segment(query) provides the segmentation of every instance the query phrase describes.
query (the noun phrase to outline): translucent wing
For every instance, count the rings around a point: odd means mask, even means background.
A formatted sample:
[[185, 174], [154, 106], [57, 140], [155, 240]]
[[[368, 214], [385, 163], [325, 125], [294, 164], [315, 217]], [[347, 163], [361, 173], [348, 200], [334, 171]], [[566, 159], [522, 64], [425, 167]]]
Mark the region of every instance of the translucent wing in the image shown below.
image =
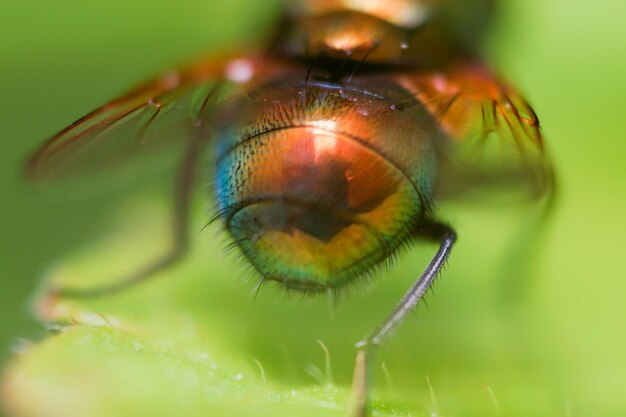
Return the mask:
[[172, 144], [182, 144], [199, 135], [207, 135], [211, 118], [216, 106], [233, 87], [251, 82], [259, 74], [262, 62], [256, 59], [215, 58], [205, 60], [183, 69], [169, 71], [95, 110], [73, 123], [51, 138], [32, 154], [26, 166], [27, 178], [34, 179], [62, 178], [106, 168], [140, 154], [145, 154]]
[[445, 164], [440, 181], [440, 193], [442, 197], [457, 197], [497, 189], [499, 195], [510, 194], [537, 197], [551, 191], [554, 185], [553, 171], [545, 148], [538, 118], [527, 102], [509, 86], [500, 81], [480, 64], [461, 64], [446, 71], [416, 74], [403, 78], [403, 82], [419, 100], [429, 108], [451, 140], [441, 144], [442, 159]]

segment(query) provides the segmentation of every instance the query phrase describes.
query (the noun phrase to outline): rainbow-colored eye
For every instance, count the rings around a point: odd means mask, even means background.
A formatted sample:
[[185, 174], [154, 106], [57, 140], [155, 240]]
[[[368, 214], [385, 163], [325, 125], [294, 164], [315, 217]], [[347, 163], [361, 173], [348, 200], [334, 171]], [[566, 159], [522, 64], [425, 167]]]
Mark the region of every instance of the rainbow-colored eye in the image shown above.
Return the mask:
[[220, 211], [231, 234], [246, 256], [265, 279], [281, 282], [290, 288], [313, 291], [339, 287], [383, 261], [411, 236], [429, 204], [436, 162], [431, 139], [424, 126], [415, 128], [415, 120], [424, 120], [424, 124], [434, 124], [424, 107], [415, 107], [405, 112], [392, 108], [389, 97], [368, 97], [363, 90], [354, 89], [349, 96], [327, 85], [309, 83], [306, 88], [296, 87], [276, 88], [258, 95], [264, 99], [241, 104], [246, 108], [237, 113], [256, 115], [256, 123], [224, 132], [218, 155], [217, 191]]

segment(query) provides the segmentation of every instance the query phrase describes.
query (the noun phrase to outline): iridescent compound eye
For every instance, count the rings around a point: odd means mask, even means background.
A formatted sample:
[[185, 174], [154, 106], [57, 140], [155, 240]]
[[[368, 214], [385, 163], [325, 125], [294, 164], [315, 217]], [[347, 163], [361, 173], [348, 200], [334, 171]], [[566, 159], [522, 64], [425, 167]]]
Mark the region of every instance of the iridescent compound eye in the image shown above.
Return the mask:
[[[278, 281], [291, 288], [314, 291], [341, 286], [388, 258], [400, 245], [409, 239], [427, 207], [432, 186], [435, 157], [431, 141], [425, 130], [416, 129], [415, 120], [429, 120], [424, 109], [419, 107], [406, 111], [394, 110], [384, 98], [360, 97], [354, 100], [361, 92], [352, 90], [350, 98], [344, 92], [321, 85], [309, 85], [306, 90], [295, 87], [274, 88], [263, 92], [263, 98], [246, 105], [253, 107], [254, 120], [238, 122], [241, 127], [223, 132], [218, 159], [217, 191], [220, 211], [232, 236], [248, 259], [265, 279]], [[240, 114], [251, 114], [250, 110], [243, 110]]]

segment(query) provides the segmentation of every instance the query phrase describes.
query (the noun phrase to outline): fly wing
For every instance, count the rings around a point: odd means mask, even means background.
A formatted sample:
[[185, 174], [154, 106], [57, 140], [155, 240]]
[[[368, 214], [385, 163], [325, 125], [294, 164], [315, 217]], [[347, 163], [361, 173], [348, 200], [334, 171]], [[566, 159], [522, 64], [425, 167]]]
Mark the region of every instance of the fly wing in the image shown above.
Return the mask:
[[439, 189], [440, 197], [473, 197], [477, 192], [496, 191], [499, 196], [508, 195], [535, 198], [552, 192], [554, 187], [554, 174], [545, 147], [538, 118], [533, 110], [520, 94], [494, 76], [482, 65], [465, 63], [446, 71], [414, 74], [403, 78], [403, 83], [432, 112], [449, 139], [438, 145], [443, 166], [440, 172]]
[[110, 168], [139, 155], [144, 155], [171, 145], [183, 145], [193, 138], [209, 135], [213, 115], [217, 105], [237, 86], [244, 86], [254, 80], [265, 67], [260, 59], [211, 58], [181, 69], [168, 71], [84, 116], [55, 135], [39, 147], [31, 156], [26, 165], [26, 174], [29, 179], [38, 180], [64, 178]]

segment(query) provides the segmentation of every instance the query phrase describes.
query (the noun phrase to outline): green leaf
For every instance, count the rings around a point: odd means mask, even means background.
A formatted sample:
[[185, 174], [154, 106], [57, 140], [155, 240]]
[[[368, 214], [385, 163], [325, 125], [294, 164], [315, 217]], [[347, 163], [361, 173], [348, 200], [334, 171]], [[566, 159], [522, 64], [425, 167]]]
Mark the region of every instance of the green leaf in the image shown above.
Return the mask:
[[[436, 249], [425, 244], [406, 258], [369, 292], [345, 294], [334, 312], [325, 298], [295, 299], [275, 287], [262, 288], [255, 302], [251, 295], [257, 281], [237, 255], [224, 256], [225, 237], [216, 224], [195, 237], [188, 259], [143, 284], [114, 295], [96, 299], [74, 300], [46, 296], [45, 290], [51, 283], [77, 287], [90, 287], [120, 277], [153, 259], [167, 247], [167, 215], [158, 203], [151, 201], [121, 207], [103, 239], [73, 254], [50, 271], [34, 304], [35, 313], [47, 324], [51, 334], [21, 350], [7, 368], [2, 384], [4, 405], [11, 417], [78, 416], [82, 417], [151, 415], [156, 416], [345, 416], [349, 410], [351, 377], [355, 358], [355, 344], [387, 314]], [[470, 254], [453, 257], [429, 309], [418, 308], [418, 320], [409, 320], [377, 357], [371, 407], [373, 416], [488, 416], [507, 415], [548, 416], [565, 406], [554, 401], [553, 382], [543, 382], [542, 359], [527, 361], [535, 355], [527, 349], [540, 349], [536, 342], [525, 346], [526, 332], [495, 314], [492, 280], [455, 278], [490, 276], [461, 242], [456, 252]], [[490, 252], [495, 256], [501, 249], [493, 227]], [[494, 215], [489, 219], [495, 225], [507, 223]], [[465, 213], [471, 228], [472, 214]], [[191, 230], [203, 229], [199, 222]], [[328, 347], [329, 357], [319, 342]], [[471, 287], [473, 297], [465, 297]]]
[[[162, 217], [146, 206], [124, 208], [124, 223], [111, 228], [109, 234], [98, 243], [71, 256], [51, 271], [35, 303], [35, 310], [53, 334], [26, 349], [11, 364], [4, 377], [3, 398], [10, 415], [21, 416], [173, 416], [233, 416], [341, 416], [346, 415], [350, 394], [349, 386], [337, 387], [318, 381], [325, 360], [320, 349], [315, 364], [302, 364], [297, 371], [308, 381], [290, 386], [265, 369], [262, 360], [247, 356], [233, 345], [233, 332], [242, 332], [237, 326], [238, 315], [229, 310], [238, 303], [238, 310], [254, 310], [252, 304], [241, 306], [241, 297], [233, 297], [233, 291], [247, 292], [243, 285], [224, 280], [228, 270], [208, 268], [197, 252], [189, 262], [162, 273], [152, 281], [121, 294], [94, 300], [60, 299], [45, 293], [50, 284], [89, 287], [134, 270], [165, 249], [167, 235]], [[212, 253], [217, 265], [221, 256], [220, 241], [199, 245]], [[374, 409], [382, 416], [407, 414], [378, 402]], [[314, 377], [306, 376], [307, 368]]]

